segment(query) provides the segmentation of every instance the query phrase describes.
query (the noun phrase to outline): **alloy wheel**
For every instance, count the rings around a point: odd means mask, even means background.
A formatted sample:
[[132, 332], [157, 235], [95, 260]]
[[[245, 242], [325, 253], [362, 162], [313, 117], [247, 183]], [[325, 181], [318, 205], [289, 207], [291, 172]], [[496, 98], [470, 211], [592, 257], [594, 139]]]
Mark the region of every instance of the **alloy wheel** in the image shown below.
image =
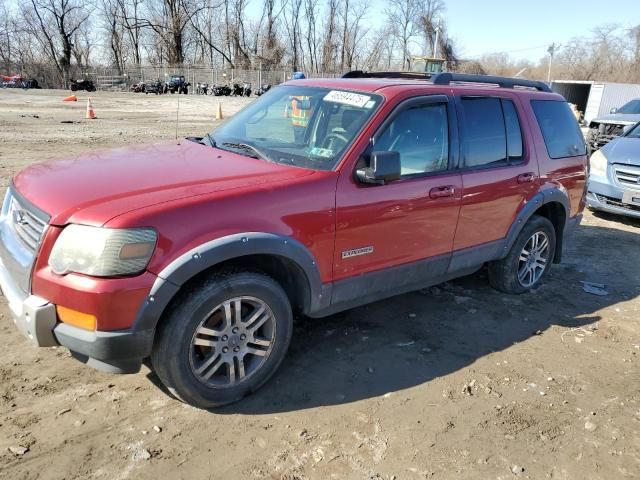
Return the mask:
[[209, 387], [218, 388], [232, 387], [244, 381], [260, 369], [269, 356], [275, 342], [276, 322], [272, 311], [266, 303], [255, 297], [241, 296], [229, 299], [217, 306], [201, 321], [192, 337], [189, 354], [190, 365], [193, 373], [197, 379]]
[[550, 256], [549, 239], [546, 233], [542, 231], [537, 231], [526, 242], [519, 256], [518, 269], [518, 280], [522, 287], [529, 288], [538, 282], [542, 276], [547, 266]]

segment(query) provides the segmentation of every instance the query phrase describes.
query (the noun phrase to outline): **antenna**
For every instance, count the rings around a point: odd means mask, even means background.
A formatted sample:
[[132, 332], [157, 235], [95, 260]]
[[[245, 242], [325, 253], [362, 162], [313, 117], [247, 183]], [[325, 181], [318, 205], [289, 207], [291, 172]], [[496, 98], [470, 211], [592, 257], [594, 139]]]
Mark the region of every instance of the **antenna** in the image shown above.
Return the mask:
[[178, 133], [179, 119], [180, 99], [180, 95], [178, 92], [177, 98], [177, 102], [176, 119], [176, 123], [175, 138], [179, 145], [180, 143], [178, 139]]

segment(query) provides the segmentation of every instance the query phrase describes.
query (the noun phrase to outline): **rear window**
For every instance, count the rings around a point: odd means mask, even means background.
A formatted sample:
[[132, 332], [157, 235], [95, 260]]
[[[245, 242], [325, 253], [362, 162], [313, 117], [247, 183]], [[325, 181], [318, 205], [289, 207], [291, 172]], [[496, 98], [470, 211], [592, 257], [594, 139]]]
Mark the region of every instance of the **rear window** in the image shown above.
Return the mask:
[[574, 115], [566, 102], [549, 100], [532, 100], [531, 103], [543, 136], [549, 156], [553, 159], [578, 156], [586, 154], [586, 148], [583, 136], [578, 125]]

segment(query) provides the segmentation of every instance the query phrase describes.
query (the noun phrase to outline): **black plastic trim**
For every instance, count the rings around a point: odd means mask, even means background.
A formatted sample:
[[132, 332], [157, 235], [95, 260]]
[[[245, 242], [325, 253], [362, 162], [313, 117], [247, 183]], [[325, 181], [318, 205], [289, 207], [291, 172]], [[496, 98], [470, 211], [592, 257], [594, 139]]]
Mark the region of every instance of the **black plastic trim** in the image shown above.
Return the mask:
[[[567, 195], [559, 189], [554, 188], [542, 191], [537, 194], [522, 208], [509, 230], [504, 242], [501, 258], [505, 257], [525, 224], [538, 209], [542, 206], [549, 203], [556, 202], [563, 205], [565, 212], [565, 219], [562, 232], [564, 235], [564, 228], [567, 224], [567, 219], [569, 219], [570, 205], [569, 199]], [[557, 264], [561, 258], [562, 246], [562, 236], [558, 234], [555, 260]]]
[[210, 241], [191, 250], [182, 255], [161, 271], [150, 293], [140, 309], [134, 324], [134, 331], [154, 329], [161, 315], [171, 300], [178, 292], [181, 286], [200, 273], [222, 262], [250, 255], [272, 255], [286, 258], [299, 266], [304, 273], [308, 283], [302, 311], [306, 313], [321, 308], [330, 301], [330, 287], [322, 284], [319, 270], [315, 258], [303, 244], [292, 238], [263, 232], [246, 232], [227, 236]]
[[143, 359], [150, 355], [153, 343], [154, 330], [142, 330], [138, 331], [124, 330], [108, 332], [100, 331], [88, 331], [60, 322], [53, 330], [54, 336], [59, 344], [69, 349], [80, 360], [97, 369], [114, 373], [136, 373], [140, 369]]
[[454, 278], [474, 273], [478, 268], [463, 269], [452, 272], [447, 272], [452, 254], [447, 254], [403, 265], [389, 268], [345, 279], [334, 283], [333, 290], [332, 303], [323, 309], [312, 312], [309, 316], [316, 318], [324, 317], [342, 311], [391, 297], [445, 282]]
[[484, 75], [463, 74], [457, 73], [446, 72], [433, 75], [431, 78], [432, 83], [436, 85], [448, 85], [452, 82], [478, 83], [487, 84], [495, 84], [503, 88], [525, 87], [535, 89], [539, 91], [552, 93], [551, 88], [544, 82], [496, 76]]

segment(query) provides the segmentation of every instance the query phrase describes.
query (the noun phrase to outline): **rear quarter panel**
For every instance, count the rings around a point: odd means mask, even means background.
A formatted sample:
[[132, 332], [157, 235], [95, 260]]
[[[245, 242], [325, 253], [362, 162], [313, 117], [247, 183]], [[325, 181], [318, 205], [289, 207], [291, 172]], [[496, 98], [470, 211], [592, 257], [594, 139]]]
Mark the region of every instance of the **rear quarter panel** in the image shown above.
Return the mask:
[[587, 155], [554, 159], [550, 158], [541, 130], [531, 106], [531, 100], [535, 99], [546, 100], [565, 100], [558, 95], [540, 94], [529, 94], [527, 98], [521, 98], [529, 117], [530, 130], [540, 169], [540, 187], [542, 191], [555, 188], [565, 192], [569, 200], [570, 206], [569, 216], [573, 217], [582, 212], [586, 203]]

